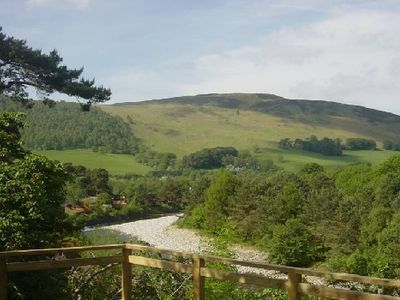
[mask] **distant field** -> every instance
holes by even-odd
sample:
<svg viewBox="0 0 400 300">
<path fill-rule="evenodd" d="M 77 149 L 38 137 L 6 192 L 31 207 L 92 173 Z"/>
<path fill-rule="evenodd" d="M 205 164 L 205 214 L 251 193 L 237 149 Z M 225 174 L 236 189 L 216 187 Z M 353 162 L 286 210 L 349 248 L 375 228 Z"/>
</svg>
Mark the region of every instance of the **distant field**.
<svg viewBox="0 0 400 300">
<path fill-rule="evenodd" d="M 59 151 L 51 150 L 49 151 L 34 151 L 35 153 L 43 155 L 51 159 L 63 162 L 70 162 L 77 165 L 82 165 L 89 168 L 103 168 L 109 171 L 113 175 L 121 175 L 129 173 L 133 173 L 143 175 L 150 171 L 152 168 L 136 162 L 133 155 L 123 154 L 114 154 L 94 152 L 90 150 L 69 150 Z"/>
<path fill-rule="evenodd" d="M 400 152 L 390 151 L 344 151 L 344 155 L 339 157 L 332 157 L 301 151 L 287 151 L 279 149 L 267 149 L 254 155 L 261 161 L 272 160 L 275 164 L 288 170 L 295 171 L 301 168 L 306 163 L 317 163 L 329 169 L 342 166 L 349 164 L 363 162 L 368 162 L 373 164 L 377 164 L 385 160 L 394 155 L 400 155 Z"/>
<path fill-rule="evenodd" d="M 288 170 L 295 171 L 299 169 L 306 163 L 312 162 L 317 163 L 329 169 L 359 162 L 369 162 L 373 164 L 379 163 L 396 154 L 400 155 L 400 152 L 388 151 L 344 151 L 343 157 L 327 157 L 322 155 L 300 151 L 287 151 L 279 149 L 268 148 L 263 150 L 259 153 L 255 153 L 256 157 L 262 162 L 266 162 L 268 160 L 272 160 L 275 164 Z M 62 162 L 68 162 L 85 166 L 89 168 L 102 168 L 107 169 L 113 175 L 121 175 L 131 173 L 143 175 L 150 171 L 150 167 L 137 163 L 132 155 L 100 153 L 87 150 L 74 150 L 56 151 L 53 150 L 49 151 L 36 151 L 34 152 L 46 156 L 51 159 L 58 160 Z"/>
</svg>

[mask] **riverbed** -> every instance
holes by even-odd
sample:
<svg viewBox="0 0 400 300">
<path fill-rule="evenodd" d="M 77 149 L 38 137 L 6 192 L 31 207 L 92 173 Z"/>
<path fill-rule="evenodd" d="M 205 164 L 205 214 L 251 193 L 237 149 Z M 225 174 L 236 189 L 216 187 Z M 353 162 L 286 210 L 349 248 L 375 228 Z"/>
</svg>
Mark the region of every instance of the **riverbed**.
<svg viewBox="0 0 400 300">
<path fill-rule="evenodd" d="M 195 253 L 202 253 L 213 250 L 206 238 L 202 237 L 192 230 L 188 229 L 179 228 L 175 225 L 176 221 L 183 215 L 181 213 L 176 215 L 172 215 L 149 219 L 140 220 L 136 221 L 119 224 L 99 227 L 102 229 L 107 229 L 116 231 L 133 237 L 141 241 L 148 243 L 153 246 L 160 248 L 165 248 L 173 250 L 190 252 Z"/>
<path fill-rule="evenodd" d="M 209 238 L 202 236 L 195 231 L 190 229 L 180 228 L 175 224 L 182 214 L 172 215 L 117 224 L 87 229 L 85 231 L 98 230 L 111 230 L 149 244 L 155 247 L 199 254 L 209 254 L 213 252 L 212 242 Z M 245 247 L 241 245 L 232 245 L 229 250 L 234 258 L 247 261 L 258 262 L 266 262 L 266 254 L 250 247 Z M 260 273 L 271 276 L 277 277 L 276 272 L 272 271 L 262 270 L 246 267 L 238 267 L 238 271 L 245 273 L 249 272 Z"/>
<path fill-rule="evenodd" d="M 111 230 L 133 239 L 145 242 L 154 247 L 186 252 L 201 254 L 209 254 L 213 252 L 212 241 L 208 238 L 199 234 L 195 231 L 190 229 L 179 228 L 176 223 L 183 214 L 176 214 L 161 217 L 146 219 L 112 225 L 103 226 L 85 229 L 86 232 L 100 230 Z M 229 251 L 232 255 L 232 257 L 240 260 L 261 263 L 269 262 L 265 253 L 251 247 L 247 247 L 242 245 L 231 245 Z M 237 269 L 239 273 L 254 273 L 261 274 L 273 278 L 285 279 L 288 275 L 270 270 L 265 270 L 248 267 L 239 266 Z M 314 284 L 324 284 L 323 279 L 307 276 L 307 279 Z"/>
</svg>

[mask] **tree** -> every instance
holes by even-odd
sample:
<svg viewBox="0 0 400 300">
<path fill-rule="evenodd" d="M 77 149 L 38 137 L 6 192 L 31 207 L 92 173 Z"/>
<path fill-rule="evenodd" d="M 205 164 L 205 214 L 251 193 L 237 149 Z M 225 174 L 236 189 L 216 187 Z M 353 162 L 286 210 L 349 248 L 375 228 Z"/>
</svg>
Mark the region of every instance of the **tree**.
<svg viewBox="0 0 400 300">
<path fill-rule="evenodd" d="M 385 140 L 383 143 L 383 148 L 386 150 L 392 150 L 393 146 L 393 141 L 389 140 Z"/>
<path fill-rule="evenodd" d="M 375 141 L 371 139 L 359 138 L 348 138 L 346 141 L 345 148 L 349 150 L 376 150 L 376 148 L 377 146 Z"/>
<path fill-rule="evenodd" d="M 223 166 L 223 158 L 227 156 L 237 157 L 239 153 L 238 150 L 232 147 L 217 147 L 213 148 L 206 148 L 190 154 L 183 157 L 182 162 L 185 167 L 195 169 L 208 169 L 219 168 Z"/>
<path fill-rule="evenodd" d="M 23 114 L 2 114 L 0 121 L 0 164 L 4 164 L 9 163 L 16 159 L 23 158 L 26 153 L 22 147 L 21 136 L 19 129 L 23 126 L 23 122 L 20 118 Z"/>
<path fill-rule="evenodd" d="M 239 181 L 229 172 L 225 170 L 222 170 L 217 178 L 210 186 L 206 191 L 206 198 L 204 206 L 204 212 L 206 217 L 205 228 L 211 232 L 217 233 L 225 223 L 227 218 L 229 214 L 229 209 L 233 201 L 234 194 L 238 187 Z"/>
<path fill-rule="evenodd" d="M 273 231 L 273 235 L 269 247 L 269 253 L 272 260 L 277 263 L 282 264 L 300 267 L 308 267 L 314 262 L 321 260 L 325 251 L 327 250 L 308 229 L 306 226 L 296 219 L 290 219 L 283 225 L 277 225 Z"/>
<path fill-rule="evenodd" d="M 65 216 L 62 205 L 65 201 L 64 186 L 69 177 L 67 173 L 61 164 L 33 154 L 22 148 L 20 131 L 23 126 L 23 122 L 20 114 L 0 113 L 0 251 L 27 248 L 45 248 L 62 246 L 62 239 L 70 233 L 72 229 Z M 81 78 L 83 69 L 69 69 L 61 64 L 62 60 L 55 49 L 47 55 L 26 45 L 26 41 L 6 36 L 0 26 L 0 97 L 6 96 L 30 107 L 28 88 L 34 88 L 40 97 L 48 104 L 54 103 L 46 97 L 54 92 L 58 92 L 84 99 L 83 109 L 88 110 L 91 104 L 109 100 L 112 91 L 101 86 L 96 88 L 95 81 Z M 24 271 L 17 274 L 10 274 L 9 283 L 11 299 L 64 299 L 68 298 L 66 278 L 59 272 L 40 272 L 34 277 Z"/>
<path fill-rule="evenodd" d="M 46 102 L 52 103 L 47 97 L 54 92 L 58 92 L 84 99 L 86 103 L 82 107 L 88 109 L 91 103 L 97 103 L 109 100 L 111 95 L 111 91 L 103 86 L 95 87 L 95 79 L 89 80 L 80 77 L 83 71 L 83 67 L 79 69 L 69 69 L 64 65 L 61 64 L 63 59 L 59 55 L 55 49 L 48 54 L 43 53 L 41 50 L 33 49 L 27 45 L 25 40 L 21 40 L 8 36 L 2 32 L 2 28 L 0 26 L 0 94 L 7 95 L 24 103 L 28 103 L 27 99 L 29 95 L 27 89 L 30 87 L 35 88 L 37 92 Z"/>
<path fill-rule="evenodd" d="M 18 249 L 35 248 L 58 247 L 62 245 L 62 240 L 72 229 L 66 219 L 62 205 L 65 199 L 63 188 L 68 176 L 61 163 L 51 161 L 44 157 L 35 155 L 23 150 L 18 132 L 22 125 L 21 114 L 0 114 L 0 151 L 1 155 L 0 166 L 0 251 Z M 11 274 L 10 279 L 12 289 L 9 295 L 22 295 L 22 299 L 42 299 L 51 298 L 64 299 L 66 282 L 60 273 L 40 273 L 33 278 L 24 272 L 17 275 Z M 64 284 L 64 288 L 44 289 L 37 289 L 43 286 L 45 282 L 51 286 L 60 286 Z"/>
</svg>

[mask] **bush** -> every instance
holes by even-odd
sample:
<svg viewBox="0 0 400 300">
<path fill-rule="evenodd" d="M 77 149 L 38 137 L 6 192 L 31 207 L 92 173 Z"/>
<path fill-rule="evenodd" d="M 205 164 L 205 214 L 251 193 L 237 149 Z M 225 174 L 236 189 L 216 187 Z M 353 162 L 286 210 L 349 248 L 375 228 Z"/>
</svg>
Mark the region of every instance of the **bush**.
<svg viewBox="0 0 400 300">
<path fill-rule="evenodd" d="M 359 138 L 348 138 L 346 141 L 346 143 L 345 148 L 348 150 L 375 150 L 376 148 L 376 143 L 375 141 L 371 139 Z"/>
<path fill-rule="evenodd" d="M 274 263 L 301 267 L 308 267 L 314 262 L 322 260 L 324 252 L 327 250 L 308 229 L 306 226 L 297 219 L 290 219 L 286 221 L 285 225 L 278 225 L 274 228 L 271 240 L 269 244 L 269 251 L 270 257 Z"/>
<path fill-rule="evenodd" d="M 231 147 L 218 147 L 214 148 L 207 148 L 188 155 L 183 157 L 183 165 L 188 168 L 197 169 L 210 169 L 219 168 L 223 166 L 223 159 L 228 156 L 237 157 L 239 153 L 235 148 Z"/>
</svg>

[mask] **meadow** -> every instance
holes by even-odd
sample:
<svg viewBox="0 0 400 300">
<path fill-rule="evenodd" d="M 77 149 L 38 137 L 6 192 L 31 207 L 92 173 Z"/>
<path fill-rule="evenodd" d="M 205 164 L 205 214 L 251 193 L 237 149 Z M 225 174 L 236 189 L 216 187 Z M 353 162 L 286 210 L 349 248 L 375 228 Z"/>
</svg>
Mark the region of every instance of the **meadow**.
<svg viewBox="0 0 400 300">
<path fill-rule="evenodd" d="M 68 150 L 58 151 L 54 150 L 42 151 L 33 151 L 36 153 L 61 162 L 65 163 L 69 162 L 75 165 L 82 165 L 88 168 L 94 169 L 95 168 L 103 168 L 109 171 L 110 175 L 115 175 L 134 174 L 143 175 L 150 171 L 151 168 L 135 161 L 134 155 L 124 154 L 115 154 L 96 152 L 81 149 L 79 150 Z"/>
</svg>

